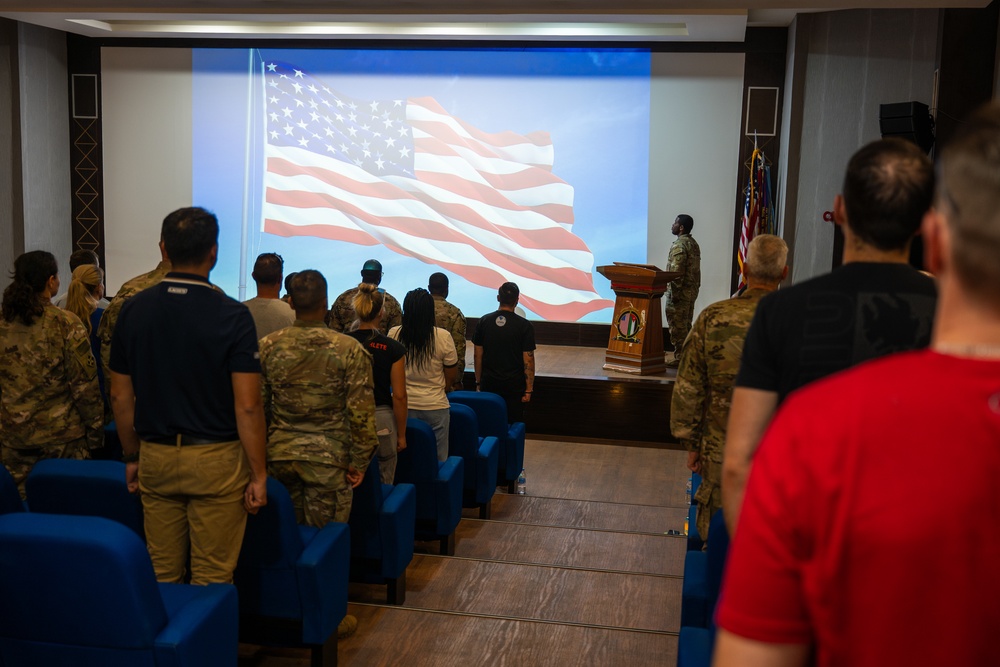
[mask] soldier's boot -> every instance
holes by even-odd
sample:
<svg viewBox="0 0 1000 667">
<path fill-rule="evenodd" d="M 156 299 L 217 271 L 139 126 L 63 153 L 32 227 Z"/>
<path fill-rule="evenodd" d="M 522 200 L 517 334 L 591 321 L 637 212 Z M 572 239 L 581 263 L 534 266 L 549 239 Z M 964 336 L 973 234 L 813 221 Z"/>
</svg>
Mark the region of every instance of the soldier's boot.
<svg viewBox="0 0 1000 667">
<path fill-rule="evenodd" d="M 358 625 L 357 619 L 352 615 L 345 615 L 345 616 L 340 623 L 337 630 L 337 634 L 338 640 L 347 638 L 354 634 Z"/>
</svg>

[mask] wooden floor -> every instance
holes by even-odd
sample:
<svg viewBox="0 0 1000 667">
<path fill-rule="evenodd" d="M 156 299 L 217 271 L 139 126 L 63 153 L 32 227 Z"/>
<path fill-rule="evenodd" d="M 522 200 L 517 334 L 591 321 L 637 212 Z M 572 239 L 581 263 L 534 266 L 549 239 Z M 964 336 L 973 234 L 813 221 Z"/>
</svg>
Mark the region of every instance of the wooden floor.
<svg viewBox="0 0 1000 667">
<path fill-rule="evenodd" d="M 407 571 L 407 594 L 404 606 L 385 605 L 385 588 L 351 584 L 349 612 L 360 621 L 356 635 L 339 643 L 340 666 L 406 665 L 434 666 L 473 665 L 632 666 L 675 664 L 685 540 L 664 533 L 681 528 L 687 512 L 684 495 L 687 474 L 684 452 L 665 449 L 529 440 L 525 452 L 527 496 L 496 494 L 490 520 L 481 520 L 469 509 L 458 527 L 455 557 L 438 556 L 436 544 L 421 544 Z M 308 665 L 308 654 L 302 651 L 241 645 L 240 667 L 296 667 Z"/>
</svg>

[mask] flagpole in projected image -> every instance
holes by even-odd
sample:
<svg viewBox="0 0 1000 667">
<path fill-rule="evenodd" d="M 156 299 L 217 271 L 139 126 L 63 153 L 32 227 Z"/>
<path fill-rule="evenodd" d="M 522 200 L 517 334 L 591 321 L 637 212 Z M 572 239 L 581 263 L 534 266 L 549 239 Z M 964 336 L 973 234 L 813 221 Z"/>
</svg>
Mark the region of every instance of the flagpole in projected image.
<svg viewBox="0 0 1000 667">
<path fill-rule="evenodd" d="M 246 128 L 244 185 L 241 228 L 240 253 L 240 266 L 238 280 L 238 299 L 241 303 L 246 298 L 246 282 L 248 258 L 249 230 L 249 220 L 251 213 L 250 198 L 251 188 L 251 171 L 252 167 L 251 154 L 254 69 L 253 48 L 248 50 L 248 75 Z"/>
</svg>

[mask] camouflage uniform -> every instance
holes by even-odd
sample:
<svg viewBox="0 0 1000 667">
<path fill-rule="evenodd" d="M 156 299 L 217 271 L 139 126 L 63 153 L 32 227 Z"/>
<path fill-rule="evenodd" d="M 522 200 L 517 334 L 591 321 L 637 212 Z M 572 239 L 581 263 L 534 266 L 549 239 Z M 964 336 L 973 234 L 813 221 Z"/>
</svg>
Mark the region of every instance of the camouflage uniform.
<svg viewBox="0 0 1000 667">
<path fill-rule="evenodd" d="M 122 307 L 130 298 L 149 287 L 160 283 L 171 269 L 171 264 L 167 261 L 161 261 L 153 271 L 133 278 L 123 284 L 103 314 L 97 332 L 98 337 L 101 343 L 101 362 L 105 378 L 109 378 L 108 385 L 110 387 L 110 372 L 111 342 L 114 330 Z"/>
<path fill-rule="evenodd" d="M 682 442 L 688 451 L 699 452 L 702 466 L 702 482 L 692 501 L 698 505 L 696 525 L 700 535 L 707 536 L 711 515 L 721 507 L 721 470 L 727 423 L 734 383 L 739 369 L 744 340 L 761 297 L 771 290 L 747 289 L 743 295 L 712 304 L 701 312 L 690 333 L 678 371 L 671 400 L 670 425 L 672 434 Z"/>
<path fill-rule="evenodd" d="M 364 473 L 378 445 L 375 423 L 374 391 L 371 360 L 367 351 L 353 338 L 331 331 L 322 323 L 297 320 L 294 325 L 266 336 L 259 341 L 263 381 L 264 405 L 268 423 L 268 472 L 288 488 L 300 523 L 321 527 L 331 521 L 346 522 L 350 514 L 352 491 L 346 475 L 349 466 Z"/>
<path fill-rule="evenodd" d="M 666 318 L 671 342 L 675 350 L 674 355 L 678 359 L 686 337 L 691 328 L 694 306 L 699 290 L 701 278 L 700 269 L 700 247 L 691 235 L 686 233 L 678 236 L 671 246 L 668 257 L 666 270 L 672 272 L 682 272 L 682 276 L 669 283 L 664 294 Z"/>
<path fill-rule="evenodd" d="M 356 317 L 353 306 L 353 298 L 358 291 L 356 287 L 344 292 L 336 299 L 327 316 L 327 325 L 335 331 L 344 332 L 352 330 Z M 384 295 L 383 314 L 380 330 L 384 334 L 395 326 L 402 325 L 402 309 L 398 301 L 386 291 Z"/>
<path fill-rule="evenodd" d="M 454 341 L 460 367 L 463 371 L 466 364 L 466 333 L 467 327 L 465 317 L 458 307 L 450 303 L 442 295 L 433 295 L 435 310 L 435 325 L 449 332 Z M 462 380 L 460 373 L 458 383 Z"/>
<path fill-rule="evenodd" d="M 102 446 L 104 406 L 98 383 L 96 362 L 92 353 L 89 338 L 80 320 L 73 314 L 49 304 L 30 327 L 17 319 L 11 322 L 0 319 L 0 348 L 3 352 L 0 368 L 0 436 L 2 460 L 14 478 L 23 498 L 25 479 L 36 461 L 46 458 L 88 458 L 90 450 Z"/>
</svg>

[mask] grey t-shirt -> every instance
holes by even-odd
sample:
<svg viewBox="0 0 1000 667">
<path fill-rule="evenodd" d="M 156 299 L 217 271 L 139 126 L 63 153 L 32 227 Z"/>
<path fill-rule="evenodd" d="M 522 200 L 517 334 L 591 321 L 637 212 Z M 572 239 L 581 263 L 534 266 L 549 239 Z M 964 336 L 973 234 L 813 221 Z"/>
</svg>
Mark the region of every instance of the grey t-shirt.
<svg viewBox="0 0 1000 667">
<path fill-rule="evenodd" d="M 251 314 L 255 324 L 258 340 L 263 337 L 293 324 L 295 320 L 295 312 L 288 304 L 279 299 L 255 297 L 244 302 Z"/>
</svg>

